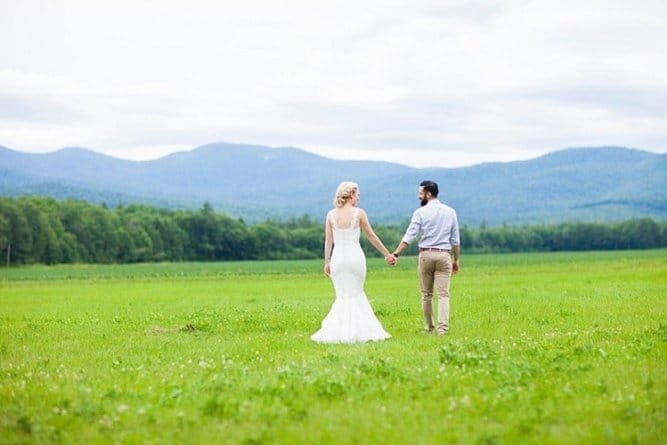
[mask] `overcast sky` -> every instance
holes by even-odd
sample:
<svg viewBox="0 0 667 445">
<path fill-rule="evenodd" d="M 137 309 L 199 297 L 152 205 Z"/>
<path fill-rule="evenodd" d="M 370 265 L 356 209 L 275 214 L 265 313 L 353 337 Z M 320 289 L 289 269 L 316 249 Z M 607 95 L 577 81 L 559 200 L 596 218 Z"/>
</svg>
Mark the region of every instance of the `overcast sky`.
<svg viewBox="0 0 667 445">
<path fill-rule="evenodd" d="M 453 166 L 531 158 L 550 151 L 573 146 L 622 145 L 664 153 L 667 148 L 667 2 L 660 0 L 457 1 L 381 0 L 227 1 L 167 0 L 145 1 L 0 0 L 0 145 L 23 151 L 44 152 L 75 145 L 127 159 L 147 159 L 217 141 L 298 147 L 333 158 L 387 160 L 417 166 Z"/>
</svg>

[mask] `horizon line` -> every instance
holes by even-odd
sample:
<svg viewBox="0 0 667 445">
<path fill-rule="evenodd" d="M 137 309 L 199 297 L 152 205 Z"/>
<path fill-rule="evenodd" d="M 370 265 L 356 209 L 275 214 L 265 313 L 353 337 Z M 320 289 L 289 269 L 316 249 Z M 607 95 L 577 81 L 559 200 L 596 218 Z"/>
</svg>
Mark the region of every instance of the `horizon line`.
<svg viewBox="0 0 667 445">
<path fill-rule="evenodd" d="M 87 147 L 72 145 L 45 151 L 23 151 L 0 144 L 0 148 L 29 155 L 50 155 L 67 150 L 80 150 L 90 152 L 100 156 L 123 161 L 140 163 L 156 161 L 180 153 L 190 153 L 205 147 L 216 145 L 223 145 L 258 148 L 276 150 L 296 150 L 325 159 L 347 162 L 371 162 L 392 164 L 420 170 L 435 169 L 448 169 L 465 168 L 490 164 L 504 164 L 516 162 L 523 162 L 533 160 L 556 153 L 570 150 L 599 149 L 620 149 L 636 151 L 657 155 L 667 154 L 667 150 L 662 152 L 657 152 L 642 148 L 608 144 L 588 146 L 571 146 L 548 151 L 526 158 L 506 160 L 490 160 L 452 167 L 435 165 L 421 167 L 400 162 L 374 159 L 370 158 L 338 158 L 321 154 L 304 148 L 289 145 L 281 146 L 262 145 L 253 143 L 239 142 L 215 141 L 188 148 L 178 149 L 159 156 L 142 159 L 130 158 L 108 153 Z"/>
</svg>

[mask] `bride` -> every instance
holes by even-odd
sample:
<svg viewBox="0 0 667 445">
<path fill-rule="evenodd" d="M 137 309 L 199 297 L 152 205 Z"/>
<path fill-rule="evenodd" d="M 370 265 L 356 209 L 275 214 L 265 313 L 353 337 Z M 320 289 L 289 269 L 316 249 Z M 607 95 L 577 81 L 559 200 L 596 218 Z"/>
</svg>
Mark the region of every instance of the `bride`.
<svg viewBox="0 0 667 445">
<path fill-rule="evenodd" d="M 311 336 L 312 341 L 323 343 L 352 343 L 383 340 L 392 337 L 383 328 L 373 311 L 363 289 L 366 273 L 366 259 L 359 242 L 360 230 L 364 231 L 372 245 L 385 256 L 387 263 L 391 265 L 395 264 L 395 259 L 374 232 L 364 211 L 357 207 L 360 195 L 358 185 L 352 182 L 342 182 L 338 187 L 334 200 L 335 208 L 327 214 L 325 226 L 325 258 L 324 273 L 332 279 L 336 295 L 335 300 L 329 312 L 322 322 L 321 329 Z"/>
</svg>

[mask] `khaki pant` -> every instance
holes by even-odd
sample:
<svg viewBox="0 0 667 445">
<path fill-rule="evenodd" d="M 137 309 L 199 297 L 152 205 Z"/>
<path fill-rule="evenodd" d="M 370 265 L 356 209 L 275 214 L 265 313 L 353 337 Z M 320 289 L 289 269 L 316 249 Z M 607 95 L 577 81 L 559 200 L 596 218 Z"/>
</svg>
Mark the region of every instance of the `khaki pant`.
<svg viewBox="0 0 667 445">
<path fill-rule="evenodd" d="M 449 297 L 450 279 L 452 272 L 452 263 L 450 254 L 446 251 L 421 251 L 419 255 L 419 267 L 418 271 L 419 275 L 422 298 L 422 306 L 425 323 L 425 329 L 430 330 L 434 329 L 433 318 L 432 298 L 434 289 L 438 297 L 438 323 L 437 328 L 438 332 L 447 332 L 449 328 Z"/>
</svg>

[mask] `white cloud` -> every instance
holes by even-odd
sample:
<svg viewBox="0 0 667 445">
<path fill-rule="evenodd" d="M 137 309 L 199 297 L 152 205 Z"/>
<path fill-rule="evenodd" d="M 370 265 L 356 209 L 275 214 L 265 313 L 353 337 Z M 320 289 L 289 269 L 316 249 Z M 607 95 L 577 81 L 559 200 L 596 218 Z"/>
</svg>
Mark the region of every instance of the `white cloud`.
<svg viewBox="0 0 667 445">
<path fill-rule="evenodd" d="M 0 21 L 0 144 L 27 151 L 46 151 L 69 145 L 85 146 L 119 156 L 140 160 L 218 140 L 282 146 L 296 146 L 337 158 L 384 159 L 415 165 L 456 166 L 485 161 L 522 159 L 567 146 L 618 144 L 665 152 L 667 106 L 664 100 L 667 89 L 667 3 L 660 1 L 625 2 L 620 0 L 536 1 L 308 1 L 122 1 L 101 5 L 97 2 L 25 0 L 4 5 Z"/>
</svg>

